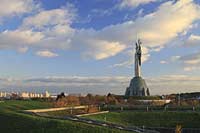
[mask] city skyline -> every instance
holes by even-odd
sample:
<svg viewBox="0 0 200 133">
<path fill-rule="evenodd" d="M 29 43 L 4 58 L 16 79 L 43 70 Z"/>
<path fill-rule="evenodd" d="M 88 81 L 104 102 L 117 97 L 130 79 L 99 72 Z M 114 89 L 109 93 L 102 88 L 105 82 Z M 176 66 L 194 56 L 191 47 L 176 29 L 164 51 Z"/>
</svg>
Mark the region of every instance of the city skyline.
<svg viewBox="0 0 200 133">
<path fill-rule="evenodd" d="M 47 89 L 51 92 L 55 92 L 68 91 L 74 93 L 85 93 L 106 94 L 110 92 L 123 95 L 130 80 L 134 75 L 133 54 L 134 45 L 137 38 L 141 38 L 143 51 L 142 60 L 143 64 L 142 71 L 142 75 L 146 81 L 153 95 L 183 92 L 190 92 L 199 91 L 200 85 L 200 45 L 200 0 L 108 0 L 90 0 L 86 1 L 72 0 L 60 0 L 55 2 L 54 0 L 11 0 L 13 1 L 2 0 L 0 7 L 0 86 L 0 90 L 33 91 L 38 92 Z"/>
</svg>

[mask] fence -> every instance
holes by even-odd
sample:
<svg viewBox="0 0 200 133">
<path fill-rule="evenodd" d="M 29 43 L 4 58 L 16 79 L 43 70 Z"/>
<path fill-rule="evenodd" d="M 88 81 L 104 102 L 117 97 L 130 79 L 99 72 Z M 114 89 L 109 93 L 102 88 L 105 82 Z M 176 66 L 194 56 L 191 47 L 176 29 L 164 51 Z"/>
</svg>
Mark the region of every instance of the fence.
<svg viewBox="0 0 200 133">
<path fill-rule="evenodd" d="M 102 110 L 118 111 L 122 111 L 124 110 L 129 111 L 127 110 L 143 111 L 200 111 L 200 107 L 198 106 L 199 107 L 189 106 L 176 106 L 172 107 L 164 106 L 152 106 L 136 105 L 131 106 L 117 105 L 110 105 L 102 107 Z"/>
<path fill-rule="evenodd" d="M 175 133 L 175 128 L 171 128 L 161 127 L 145 127 L 145 129 L 149 130 L 153 130 L 157 131 L 161 133 Z M 200 128 L 182 128 L 182 133 L 200 133 Z"/>
</svg>

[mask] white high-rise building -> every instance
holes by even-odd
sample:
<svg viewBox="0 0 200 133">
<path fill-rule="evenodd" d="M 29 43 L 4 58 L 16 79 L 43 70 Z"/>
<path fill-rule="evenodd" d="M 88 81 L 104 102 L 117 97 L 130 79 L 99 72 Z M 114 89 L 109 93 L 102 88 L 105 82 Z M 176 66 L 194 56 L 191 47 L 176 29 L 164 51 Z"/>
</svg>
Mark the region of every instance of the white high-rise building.
<svg viewBox="0 0 200 133">
<path fill-rule="evenodd" d="M 50 98 L 50 95 L 48 91 L 45 91 L 44 97 L 48 98 L 49 96 Z"/>
<path fill-rule="evenodd" d="M 29 98 L 29 93 L 27 92 L 22 92 L 21 94 L 20 92 L 20 97 L 25 98 Z"/>
</svg>

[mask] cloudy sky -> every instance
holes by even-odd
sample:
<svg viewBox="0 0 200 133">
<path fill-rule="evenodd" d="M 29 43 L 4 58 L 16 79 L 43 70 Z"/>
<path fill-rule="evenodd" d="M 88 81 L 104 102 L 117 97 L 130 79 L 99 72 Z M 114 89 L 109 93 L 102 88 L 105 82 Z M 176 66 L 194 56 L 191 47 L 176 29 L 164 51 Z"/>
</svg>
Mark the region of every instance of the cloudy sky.
<svg viewBox="0 0 200 133">
<path fill-rule="evenodd" d="M 68 93 L 91 93 L 106 94 L 110 92 L 117 94 L 124 94 L 125 90 L 133 76 L 133 53 L 134 43 L 137 38 L 141 38 L 143 51 L 142 60 L 142 75 L 146 80 L 152 94 L 165 94 L 172 93 L 200 91 L 200 6 L 200 0 L 99 0 L 1 0 L 0 3 L 0 91 L 30 91 L 41 92 L 48 90 L 54 93 L 64 91 Z"/>
</svg>

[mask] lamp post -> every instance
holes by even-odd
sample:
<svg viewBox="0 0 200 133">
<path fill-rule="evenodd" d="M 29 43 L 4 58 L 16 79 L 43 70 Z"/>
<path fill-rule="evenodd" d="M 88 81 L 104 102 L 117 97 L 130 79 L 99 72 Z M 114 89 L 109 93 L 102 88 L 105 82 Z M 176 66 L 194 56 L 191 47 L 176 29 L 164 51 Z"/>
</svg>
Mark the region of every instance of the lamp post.
<svg viewBox="0 0 200 133">
<path fill-rule="evenodd" d="M 181 101 L 180 92 L 179 94 L 178 92 L 178 104 L 180 107 Z"/>
</svg>

